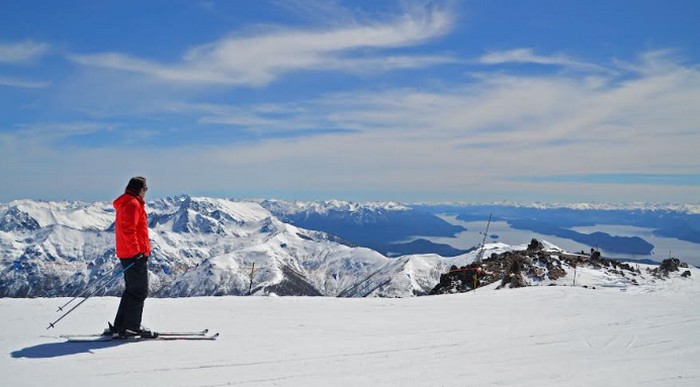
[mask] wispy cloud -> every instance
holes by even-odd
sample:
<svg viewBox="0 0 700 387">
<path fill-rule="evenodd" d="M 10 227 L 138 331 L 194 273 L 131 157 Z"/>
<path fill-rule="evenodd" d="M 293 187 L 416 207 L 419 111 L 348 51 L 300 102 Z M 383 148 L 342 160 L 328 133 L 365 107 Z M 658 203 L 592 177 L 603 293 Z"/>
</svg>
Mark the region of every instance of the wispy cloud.
<svg viewBox="0 0 700 387">
<path fill-rule="evenodd" d="M 579 63 L 563 55 L 543 56 L 534 54 L 533 50 L 528 48 L 521 48 L 512 50 L 491 52 L 480 57 L 479 62 L 483 64 L 523 63 L 530 63 L 552 65 L 568 65 Z"/>
<path fill-rule="evenodd" d="M 549 175 L 574 171 L 605 173 L 613 165 L 620 172 L 668 172 L 670 167 L 677 172 L 680 164 L 689 169 L 700 167 L 694 149 L 700 145 L 699 114 L 695 106 L 700 106 L 700 71 L 692 66 L 685 66 L 669 58 L 655 57 L 655 63 L 647 65 L 647 54 L 633 62 L 635 70 L 613 69 L 622 73 L 619 77 L 589 73 L 536 75 L 496 72 L 482 72 L 475 77 L 452 85 L 427 88 L 387 88 L 379 90 L 358 90 L 326 94 L 317 98 L 283 103 L 240 103 L 234 104 L 181 102 L 164 105 L 161 112 L 183 117 L 196 122 L 202 134 L 218 126 L 227 133 L 221 140 L 234 143 L 239 132 L 255 133 L 258 142 L 276 138 L 282 133 L 290 137 L 309 137 L 341 132 L 334 139 L 350 143 L 353 138 L 359 138 L 377 145 L 376 152 L 391 153 L 381 147 L 399 150 L 394 160 L 406 159 L 402 149 L 413 149 L 413 143 L 433 144 L 434 163 L 455 151 L 450 161 L 459 164 L 460 153 L 480 154 L 486 160 L 495 157 L 491 165 L 505 176 L 513 173 L 530 175 L 544 173 Z M 325 135 L 323 141 L 335 141 Z M 487 144 L 482 150 L 477 144 Z"/>
<path fill-rule="evenodd" d="M 222 106 L 207 112 L 210 123 L 245 125 L 258 128 L 342 128 L 351 130 L 352 134 L 311 138 L 293 145 L 276 142 L 261 145 L 256 150 L 282 159 L 308 153 L 321 160 L 332 160 L 360 174 L 392 168 L 391 173 L 376 173 L 378 177 L 390 175 L 397 179 L 404 177 L 407 185 L 418 176 L 444 186 L 475 183 L 487 175 L 500 177 L 509 181 L 512 176 L 547 176 L 567 174 L 628 174 L 632 176 L 660 176 L 697 170 L 700 166 L 696 151 L 700 143 L 700 112 L 693 108 L 700 105 L 700 71 L 693 67 L 683 66 L 667 58 L 667 65 L 653 64 L 664 72 L 648 68 L 638 73 L 624 73 L 621 78 L 566 74 L 532 76 L 496 73 L 476 78 L 475 82 L 424 90 L 407 88 L 366 92 L 360 91 L 326 95 L 318 99 L 279 107 L 289 109 L 285 116 L 264 113 L 257 104 L 227 109 Z M 344 149 L 363 149 L 365 156 L 358 158 L 353 153 L 343 153 Z M 644 55 L 637 63 L 643 67 L 646 60 Z M 340 161 L 342 154 L 348 154 L 348 160 Z"/>
<path fill-rule="evenodd" d="M 20 42 L 10 43 L 0 42 L 0 65 L 27 65 L 32 63 L 40 58 L 47 53 L 50 47 L 47 43 L 39 43 L 29 40 Z M 8 76 L 0 74 L 0 87 L 6 87 L 30 89 L 44 88 L 49 86 L 51 82 L 32 80 L 15 76 Z"/>
<path fill-rule="evenodd" d="M 191 48 L 185 52 L 180 63 L 163 63 L 119 53 L 80 54 L 71 56 L 72 61 L 87 66 L 94 66 L 138 73 L 164 81 L 200 84 L 219 84 L 249 86 L 267 85 L 285 73 L 303 70 L 369 71 L 424 67 L 455 60 L 447 56 L 426 56 L 388 55 L 383 50 L 414 46 L 445 34 L 451 29 L 452 19 L 447 10 L 435 7 L 425 8 L 412 8 L 411 12 L 390 20 L 348 24 L 340 26 L 312 29 L 295 29 L 267 27 L 265 32 L 232 35 L 218 41 Z"/>
<path fill-rule="evenodd" d="M 52 83 L 43 81 L 37 81 L 21 79 L 12 78 L 0 76 L 0 86 L 14 87 L 23 88 L 43 88 L 47 87 Z"/>
<path fill-rule="evenodd" d="M 700 143 L 700 114 L 694 106 L 700 106 L 700 69 L 655 53 L 648 54 L 617 67 L 610 73 L 590 72 L 535 74 L 486 70 L 450 85 L 416 88 L 409 87 L 354 90 L 324 94 L 317 98 L 276 103 L 237 103 L 167 102 L 132 114 L 167 115 L 177 117 L 189 131 L 201 133 L 200 138 L 214 132 L 221 146 L 241 142 L 237 137 L 254 138 L 259 144 L 279 138 L 308 138 L 321 135 L 324 142 L 338 141 L 367 147 L 364 142 L 376 145 L 376 153 L 391 154 L 383 148 L 398 150 L 393 156 L 398 164 L 404 164 L 417 143 L 434 153 L 431 165 L 447 159 L 446 171 L 459 164 L 465 154 L 476 155 L 489 162 L 492 170 L 502 175 L 556 175 L 566 173 L 609 173 L 612 166 L 617 173 L 665 173 L 700 168 L 695 152 Z M 179 141 L 167 141 L 168 146 L 178 146 L 194 140 L 191 136 L 182 136 Z M 322 150 L 314 153 L 320 159 L 338 157 L 333 153 L 325 154 Z M 163 139 L 156 134 L 149 138 L 151 145 Z M 284 142 L 273 150 L 283 155 Z"/>
<path fill-rule="evenodd" d="M 114 124 L 95 122 L 73 122 L 51 123 L 46 122 L 20 126 L 13 129 L 4 128 L 2 137 L 0 135 L 0 143 L 10 147 L 21 147 L 29 145 L 34 146 L 53 147 L 60 142 L 74 137 L 81 136 L 90 135 L 101 132 L 110 131 L 114 129 Z"/>
<path fill-rule="evenodd" d="M 700 68 L 677 59 L 668 51 L 654 51 L 626 61 L 615 60 L 598 65 L 560 55 L 525 51 L 483 58 L 482 65 L 465 64 L 466 76 L 449 83 L 362 87 L 276 103 L 238 101 L 228 104 L 202 93 L 193 98 L 185 92 L 164 96 L 163 89 L 154 87 L 142 96 L 132 83 L 116 100 L 105 103 L 115 123 L 128 116 L 129 126 L 143 129 L 117 135 L 124 127 L 89 121 L 33 125 L 0 135 L 0 151 L 13 161 L 0 168 L 8 177 L 20 170 L 50 179 L 60 160 L 74 168 L 90 170 L 93 175 L 119 177 L 125 168 L 160 179 L 165 189 L 193 193 L 173 182 L 183 181 L 214 191 L 289 192 L 303 187 L 308 191 L 385 192 L 369 199 L 413 200 L 403 193 L 417 191 L 418 182 L 448 199 L 471 193 L 493 198 L 511 191 L 545 200 L 550 192 L 553 198 L 593 198 L 603 182 L 607 197 L 664 200 L 664 194 L 690 198 L 697 191 L 698 149 L 700 145 Z M 207 85 L 216 78 L 244 86 L 268 82 L 296 69 L 307 68 L 365 71 L 379 67 L 395 69 L 419 60 L 426 66 L 450 62 L 451 57 L 432 56 L 386 55 L 382 48 L 413 44 L 439 35 L 440 27 L 412 35 L 390 33 L 370 48 L 346 39 L 359 31 L 394 31 L 402 22 L 395 21 L 387 27 L 365 25 L 319 32 L 348 42 L 338 50 L 313 42 L 308 31 L 291 31 L 233 37 L 188 51 L 182 61 L 171 66 L 114 53 L 73 59 L 93 66 L 102 60 L 104 67 L 145 74 L 156 78 Z M 535 63 L 572 68 L 578 71 L 531 71 L 518 67 L 501 67 L 494 64 Z M 73 139 L 109 134 L 98 151 L 94 142 L 62 152 Z M 228 57 L 238 49 L 253 56 L 255 46 L 261 48 L 257 60 Z M 310 45 L 275 53 L 273 48 L 293 42 Z M 311 62 L 301 66 L 285 57 L 294 55 Z M 105 160 L 130 160 L 127 166 Z M 100 82 L 85 81 L 86 90 Z M 199 137 L 211 139 L 206 143 L 196 143 Z"/>
<path fill-rule="evenodd" d="M 608 68 L 597 64 L 588 63 L 576 60 L 564 54 L 540 55 L 536 54 L 531 48 L 518 48 L 516 49 L 501 51 L 495 51 L 482 55 L 477 62 L 485 65 L 510 64 L 533 64 L 553 66 L 561 66 L 590 71 L 600 71 L 607 72 L 612 71 Z"/>
<path fill-rule="evenodd" d="M 31 41 L 22 41 L 24 42 L 8 43 L 0 43 L 0 63 L 20 64 L 33 61 L 41 57 L 49 50 L 50 46 L 46 43 L 39 43 Z"/>
</svg>

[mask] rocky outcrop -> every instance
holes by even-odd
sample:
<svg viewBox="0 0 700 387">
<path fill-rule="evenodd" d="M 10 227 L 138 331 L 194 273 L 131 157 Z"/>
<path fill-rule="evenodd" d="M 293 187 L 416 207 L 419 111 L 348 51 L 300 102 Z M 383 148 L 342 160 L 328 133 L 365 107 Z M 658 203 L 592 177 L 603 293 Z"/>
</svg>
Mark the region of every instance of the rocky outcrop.
<svg viewBox="0 0 700 387">
<path fill-rule="evenodd" d="M 547 250 L 543 244 L 534 238 L 524 251 L 510 251 L 499 254 L 493 254 L 479 265 L 473 264 L 459 268 L 453 266 L 449 272 L 442 275 L 439 283 L 429 294 L 446 294 L 470 291 L 476 288 L 498 282 L 497 288 L 515 288 L 533 285 L 548 285 L 565 284 L 561 281 L 577 268 L 585 267 L 603 271 L 614 276 L 618 276 L 631 285 L 638 285 L 636 277 L 641 275 L 640 270 L 632 265 L 602 256 L 599 251 L 592 249 L 590 254 L 570 254 L 559 251 Z M 658 270 L 660 274 L 672 270 L 676 270 L 684 264 L 676 261 L 663 264 Z"/>
<path fill-rule="evenodd" d="M 537 251 L 544 263 L 548 254 L 541 252 L 545 247 L 539 242 L 533 239 L 533 241 L 526 251 L 511 251 L 500 254 L 493 254 L 479 264 L 474 263 L 460 268 L 452 266 L 449 272 L 441 275 L 440 281 L 429 294 L 445 294 L 465 292 L 500 281 L 499 287 L 508 287 L 512 288 L 529 286 L 532 281 L 545 280 L 548 276 L 552 275 L 547 268 L 547 264 L 540 264 L 539 259 L 529 256 Z M 553 275 L 558 278 L 567 274 L 562 268 Z M 549 263 L 549 267 L 559 266 L 553 263 Z"/>
<path fill-rule="evenodd" d="M 671 273 L 680 271 L 681 267 L 687 269 L 688 265 L 676 258 L 670 258 L 665 260 L 660 264 L 658 268 L 652 270 L 651 273 L 657 277 L 664 278 L 669 277 Z M 686 271 L 680 276 L 686 277 L 690 277 L 690 271 Z"/>
<path fill-rule="evenodd" d="M 526 251 L 531 253 L 535 253 L 544 250 L 544 246 L 541 242 L 536 239 L 533 238 L 528 246 Z"/>
<path fill-rule="evenodd" d="M 477 288 L 484 279 L 485 274 L 483 269 L 480 265 L 473 264 L 460 268 L 453 266 L 451 267 L 449 272 L 441 275 L 440 278 L 440 282 L 431 290 L 430 295 L 456 293 L 463 293 Z"/>
</svg>

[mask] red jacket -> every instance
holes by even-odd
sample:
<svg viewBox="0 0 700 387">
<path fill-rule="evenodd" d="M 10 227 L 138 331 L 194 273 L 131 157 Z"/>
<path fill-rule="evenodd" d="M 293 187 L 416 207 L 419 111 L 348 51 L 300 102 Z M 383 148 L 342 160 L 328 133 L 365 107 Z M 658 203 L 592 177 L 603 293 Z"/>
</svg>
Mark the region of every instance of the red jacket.
<svg viewBox="0 0 700 387">
<path fill-rule="evenodd" d="M 115 232 L 116 238 L 116 254 L 118 258 L 132 258 L 140 253 L 150 257 L 151 251 L 149 238 L 147 217 L 145 209 L 145 201 L 139 196 L 128 191 L 113 202 L 113 205 L 116 210 Z"/>
</svg>

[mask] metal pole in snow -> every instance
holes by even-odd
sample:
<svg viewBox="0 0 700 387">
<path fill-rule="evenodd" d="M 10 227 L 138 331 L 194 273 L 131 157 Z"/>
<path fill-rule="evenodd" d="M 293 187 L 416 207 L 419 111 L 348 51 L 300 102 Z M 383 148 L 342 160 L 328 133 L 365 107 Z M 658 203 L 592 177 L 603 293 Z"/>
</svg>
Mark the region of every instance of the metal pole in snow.
<svg viewBox="0 0 700 387">
<path fill-rule="evenodd" d="M 250 281 L 248 294 L 250 297 L 252 289 L 252 285 L 254 273 L 255 267 L 255 263 L 253 263 L 250 275 Z"/>
<path fill-rule="evenodd" d="M 475 263 L 480 264 L 483 257 L 484 251 L 485 242 L 488 234 L 490 225 L 492 218 L 492 212 L 489 217 L 485 233 L 481 244 L 480 249 L 475 260 Z"/>
</svg>

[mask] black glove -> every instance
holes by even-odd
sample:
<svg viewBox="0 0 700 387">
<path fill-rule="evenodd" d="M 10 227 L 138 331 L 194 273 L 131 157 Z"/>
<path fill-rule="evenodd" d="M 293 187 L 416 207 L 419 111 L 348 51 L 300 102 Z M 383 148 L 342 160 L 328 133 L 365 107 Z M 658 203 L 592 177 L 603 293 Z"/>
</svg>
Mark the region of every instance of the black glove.
<svg viewBox="0 0 700 387">
<path fill-rule="evenodd" d="M 143 254 L 144 253 L 140 253 L 136 255 L 131 259 L 133 259 L 139 261 L 147 262 L 148 258 L 149 257 Z"/>
</svg>

